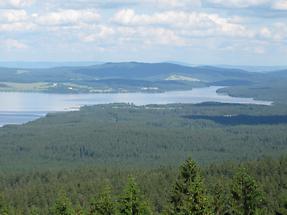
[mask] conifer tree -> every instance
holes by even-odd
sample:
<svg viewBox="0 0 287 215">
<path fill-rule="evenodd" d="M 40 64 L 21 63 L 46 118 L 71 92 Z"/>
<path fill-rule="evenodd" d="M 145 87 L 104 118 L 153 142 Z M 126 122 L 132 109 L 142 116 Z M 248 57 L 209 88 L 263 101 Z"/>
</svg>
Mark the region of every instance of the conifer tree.
<svg viewBox="0 0 287 215">
<path fill-rule="evenodd" d="M 230 210 L 231 206 L 230 201 L 230 191 L 226 185 L 225 185 L 223 180 L 221 180 L 219 181 L 213 185 L 212 192 L 213 199 L 212 203 L 215 215 L 219 215 L 228 214 Z"/>
<path fill-rule="evenodd" d="M 29 215 L 40 215 L 41 213 L 40 214 L 40 209 L 33 206 L 32 206 L 29 211 Z"/>
<path fill-rule="evenodd" d="M 231 186 L 231 192 L 233 204 L 233 214 L 244 215 L 254 215 L 258 214 L 260 209 L 259 209 L 263 202 L 263 195 L 258 186 L 255 180 L 247 173 L 245 169 L 240 169 L 233 179 Z"/>
<path fill-rule="evenodd" d="M 90 205 L 90 215 L 111 215 L 115 214 L 115 204 L 111 194 L 111 187 L 108 185 L 106 185 L 101 193 L 94 199 L 92 201 Z"/>
<path fill-rule="evenodd" d="M 136 183 L 134 178 L 130 177 L 122 195 L 121 196 L 118 203 L 119 203 L 118 208 L 118 213 L 124 215 L 148 215 L 152 214 L 151 210 L 147 202 L 143 197 L 137 184 Z"/>
<path fill-rule="evenodd" d="M 172 192 L 170 199 L 170 206 L 167 213 L 173 215 L 208 215 L 212 213 L 209 206 L 209 202 L 200 172 L 199 168 L 193 160 L 189 159 L 180 167 L 180 172 Z"/>
<path fill-rule="evenodd" d="M 284 196 L 283 194 L 283 197 L 281 197 L 279 202 L 280 204 L 280 208 L 276 211 L 276 215 L 287 215 L 287 192 Z"/>
<path fill-rule="evenodd" d="M 51 214 L 54 215 L 75 215 L 75 212 L 72 206 L 72 204 L 71 202 L 66 195 L 62 192 L 61 192 L 58 197 L 58 198 L 55 203 L 52 209 L 51 210 Z"/>
<path fill-rule="evenodd" d="M 80 206 L 78 206 L 75 211 L 75 215 L 87 215 L 86 211 Z"/>
<path fill-rule="evenodd" d="M 6 202 L 2 194 L 0 194 L 0 214 L 3 215 L 8 215 L 9 214 L 9 210 Z"/>
</svg>

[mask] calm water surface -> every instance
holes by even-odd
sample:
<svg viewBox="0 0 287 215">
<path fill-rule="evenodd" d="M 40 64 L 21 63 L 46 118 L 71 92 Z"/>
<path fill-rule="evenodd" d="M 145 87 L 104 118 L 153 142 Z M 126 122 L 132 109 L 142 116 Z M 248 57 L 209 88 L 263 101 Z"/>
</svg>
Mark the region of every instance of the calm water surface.
<svg viewBox="0 0 287 215">
<path fill-rule="evenodd" d="M 80 106 L 89 105 L 117 103 L 133 103 L 136 105 L 159 104 L 184 103 L 188 103 L 195 104 L 205 102 L 218 102 L 227 103 L 248 104 L 269 105 L 273 102 L 263 101 L 258 101 L 251 98 L 237 98 L 217 93 L 217 90 L 222 87 L 213 87 L 201 88 L 197 88 L 190 91 L 176 91 L 152 94 L 148 93 L 128 93 L 106 94 L 55 94 L 33 93 L 6 93 L 4 92 L 0 93 L 0 126 L 8 124 L 20 124 L 31 121 L 43 116 L 49 112 L 58 112 L 63 111 L 78 110 Z"/>
</svg>

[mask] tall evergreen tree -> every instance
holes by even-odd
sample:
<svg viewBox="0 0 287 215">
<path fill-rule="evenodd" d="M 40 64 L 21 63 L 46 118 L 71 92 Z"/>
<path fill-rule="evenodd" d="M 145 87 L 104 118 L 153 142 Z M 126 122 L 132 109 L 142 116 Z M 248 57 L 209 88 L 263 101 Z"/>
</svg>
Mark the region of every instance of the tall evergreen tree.
<svg viewBox="0 0 287 215">
<path fill-rule="evenodd" d="M 5 200 L 3 195 L 1 193 L 0 195 L 0 214 L 3 215 L 8 215 L 9 213 L 9 211 L 7 203 Z"/>
<path fill-rule="evenodd" d="M 279 204 L 280 202 L 280 208 L 276 211 L 276 215 L 287 215 L 287 193 L 282 197 L 281 198 Z"/>
<path fill-rule="evenodd" d="M 121 196 L 118 203 L 118 212 L 119 214 L 128 215 L 151 215 L 152 213 L 150 208 L 147 202 L 143 197 L 137 184 L 136 183 L 134 178 L 130 177 L 122 195 Z"/>
<path fill-rule="evenodd" d="M 75 215 L 75 212 L 72 206 L 72 204 L 71 202 L 65 194 L 61 192 L 58 197 L 58 198 L 55 203 L 51 210 L 51 215 Z"/>
<path fill-rule="evenodd" d="M 209 202 L 204 185 L 203 180 L 200 173 L 200 170 L 196 164 L 192 159 L 188 159 L 180 168 L 180 172 L 172 192 L 170 199 L 170 206 L 168 210 L 168 214 L 175 215 L 208 215 L 212 213 L 209 206 Z"/>
<path fill-rule="evenodd" d="M 223 183 L 226 183 L 226 181 L 223 181 L 223 179 L 212 185 L 212 194 L 213 198 L 212 199 L 212 203 L 215 215 L 219 215 L 228 214 L 230 210 L 231 206 L 230 201 L 230 191 L 226 185 Z"/>
<path fill-rule="evenodd" d="M 259 213 L 260 209 L 259 209 L 263 202 L 263 193 L 260 191 L 258 186 L 255 180 L 247 173 L 245 169 L 240 169 L 236 175 L 234 177 L 231 186 L 231 192 L 233 204 L 233 210 L 234 208 L 233 214 L 244 215 L 254 215 Z"/>
<path fill-rule="evenodd" d="M 108 185 L 106 185 L 103 190 L 97 197 L 93 199 L 90 205 L 90 210 L 89 214 L 92 215 L 111 215 L 115 214 L 115 204 L 111 194 L 111 187 Z"/>
<path fill-rule="evenodd" d="M 32 206 L 29 211 L 29 215 L 40 215 L 41 213 L 40 214 L 40 209 L 33 206 Z"/>
</svg>

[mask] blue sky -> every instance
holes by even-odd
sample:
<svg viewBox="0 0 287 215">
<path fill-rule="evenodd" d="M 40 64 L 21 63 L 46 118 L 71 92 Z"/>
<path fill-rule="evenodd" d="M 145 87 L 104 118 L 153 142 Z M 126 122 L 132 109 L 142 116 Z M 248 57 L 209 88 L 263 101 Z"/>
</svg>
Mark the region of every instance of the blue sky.
<svg viewBox="0 0 287 215">
<path fill-rule="evenodd" d="M 0 0 L 0 61 L 142 61 L 148 62 L 171 61 L 178 61 L 193 64 L 207 64 L 214 65 L 218 64 L 239 65 L 287 65 L 287 0 L 100 0 Z"/>
</svg>

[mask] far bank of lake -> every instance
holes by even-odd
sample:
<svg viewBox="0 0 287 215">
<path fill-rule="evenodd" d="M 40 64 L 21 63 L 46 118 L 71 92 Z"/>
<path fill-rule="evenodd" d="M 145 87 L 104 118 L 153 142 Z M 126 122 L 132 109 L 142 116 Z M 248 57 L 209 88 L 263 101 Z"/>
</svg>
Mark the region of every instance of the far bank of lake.
<svg viewBox="0 0 287 215">
<path fill-rule="evenodd" d="M 87 105 L 107 104 L 114 103 L 132 103 L 136 105 L 161 104 L 184 103 L 196 104 L 206 102 L 215 102 L 239 104 L 271 105 L 273 103 L 269 101 L 259 101 L 252 98 L 239 98 L 217 93 L 217 91 L 223 87 L 211 86 L 212 87 L 198 88 L 188 91 L 172 91 L 161 93 L 117 93 L 113 94 L 109 93 L 87 94 L 56 94 L 34 93 L 23 93 L 13 92 L 10 93 L 0 92 L 0 99 L 1 103 L 0 108 L 0 126 L 8 124 L 20 124 L 28 122 L 44 116 L 46 113 L 77 110 L 82 106 Z"/>
</svg>

